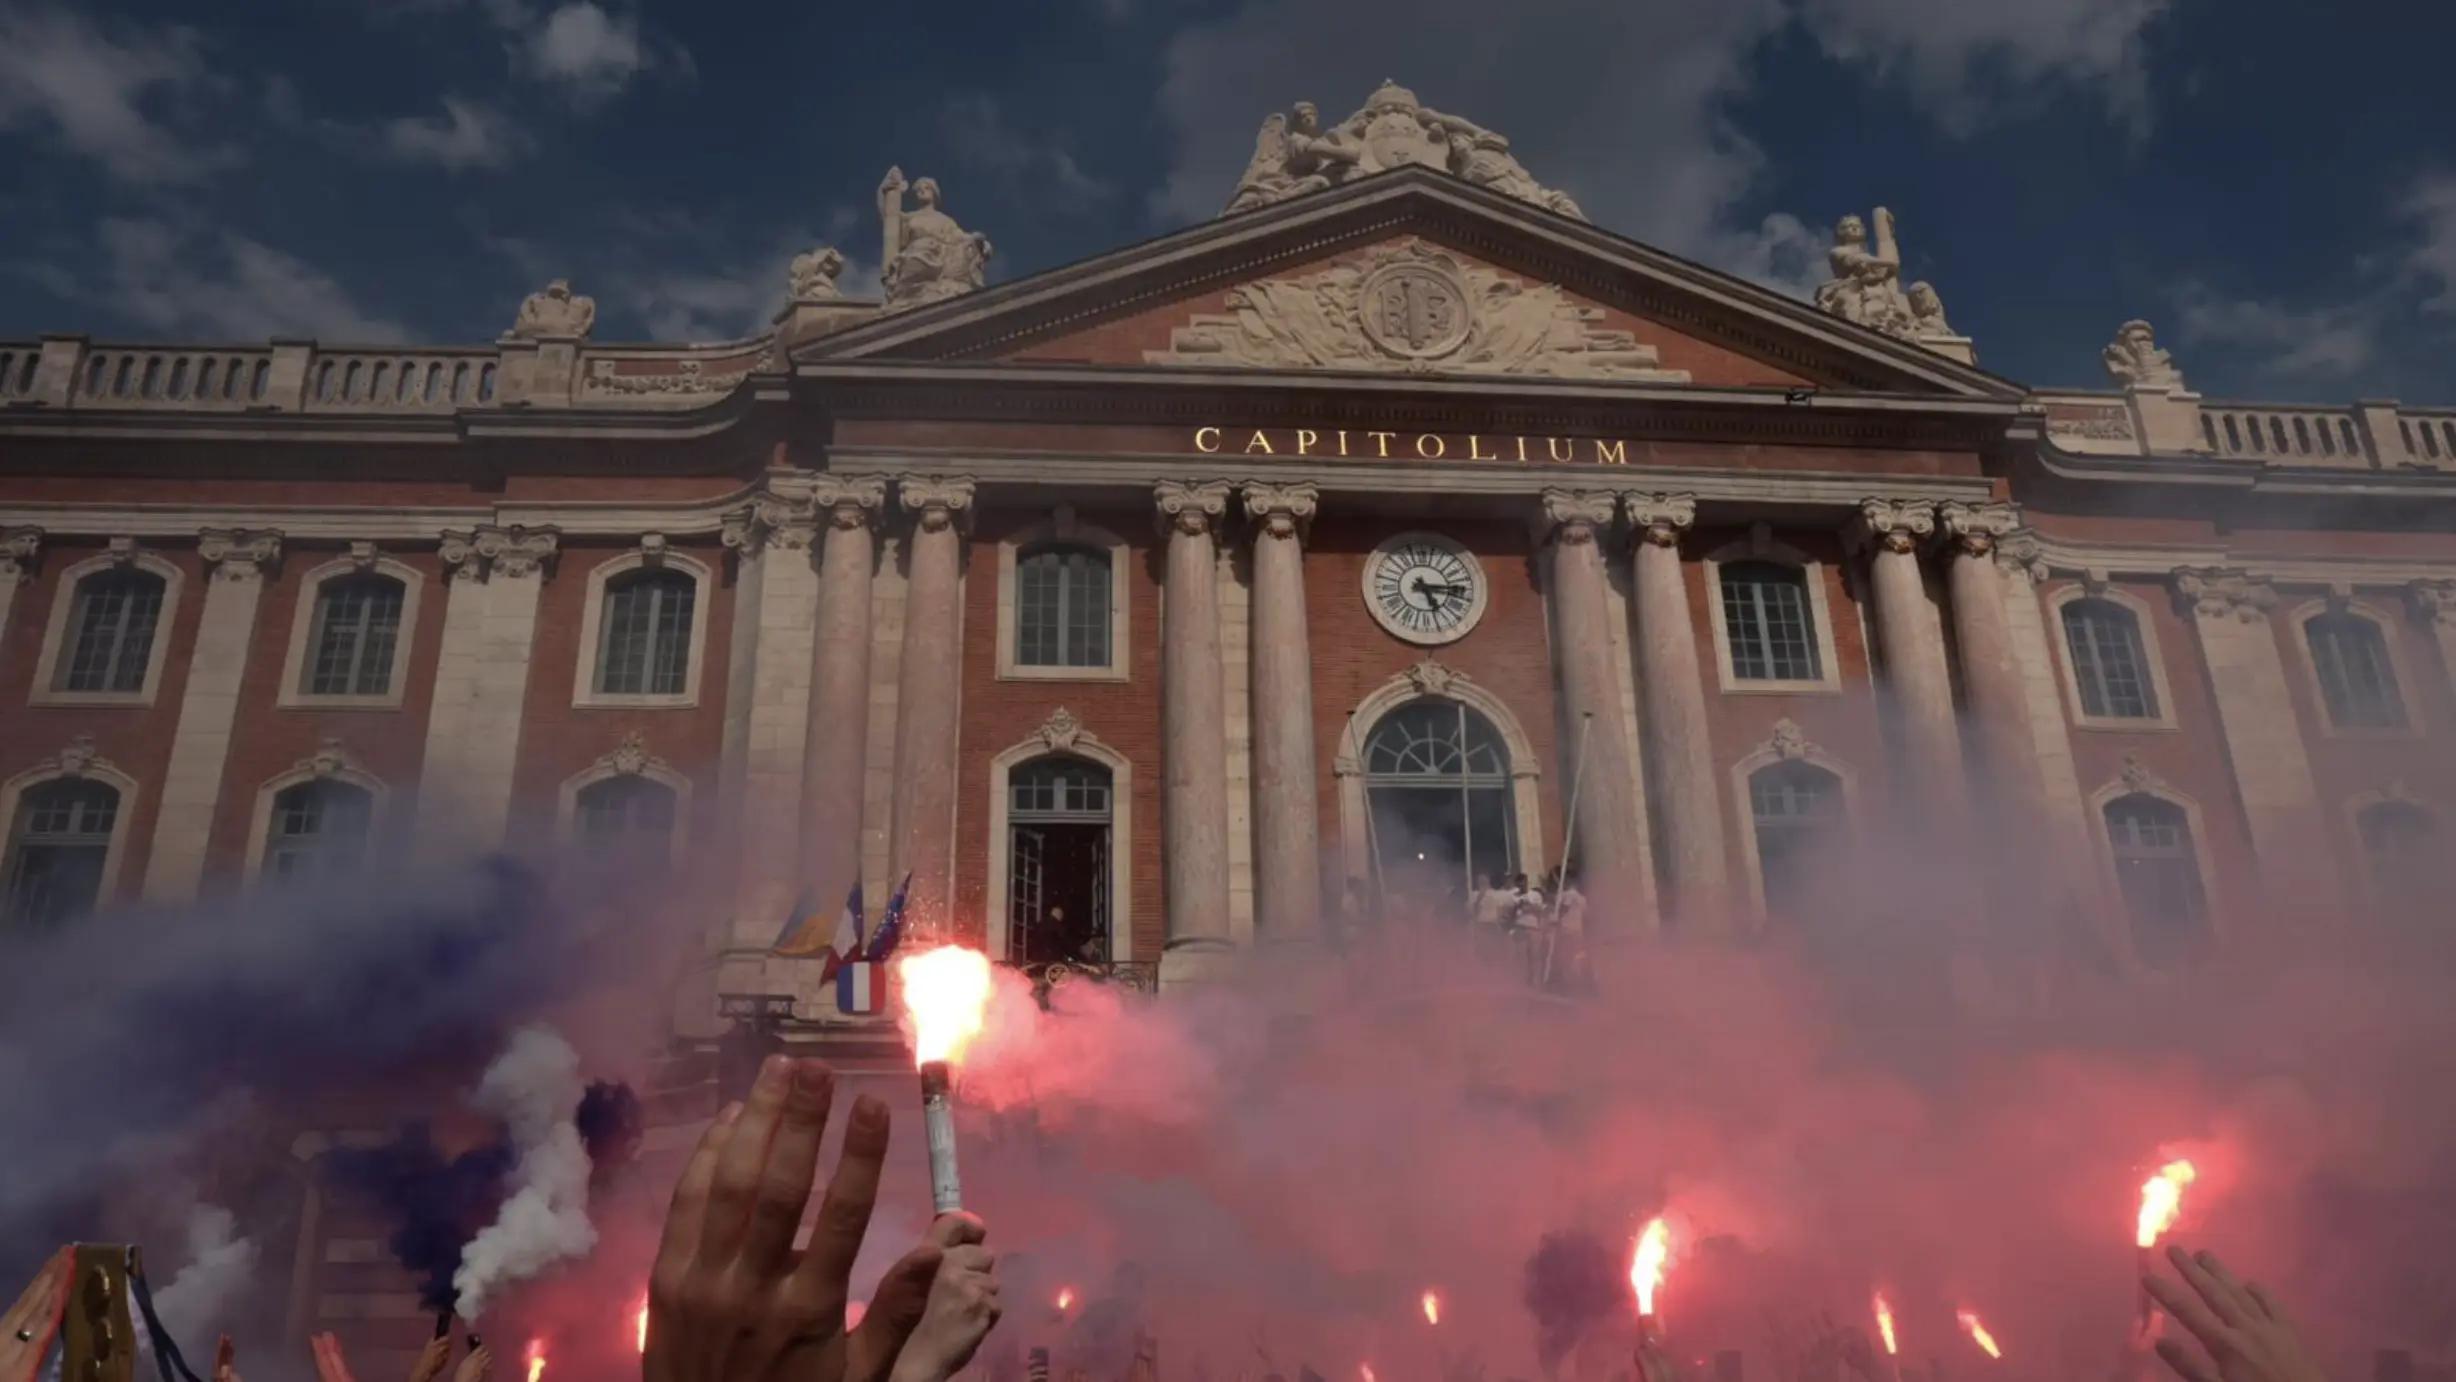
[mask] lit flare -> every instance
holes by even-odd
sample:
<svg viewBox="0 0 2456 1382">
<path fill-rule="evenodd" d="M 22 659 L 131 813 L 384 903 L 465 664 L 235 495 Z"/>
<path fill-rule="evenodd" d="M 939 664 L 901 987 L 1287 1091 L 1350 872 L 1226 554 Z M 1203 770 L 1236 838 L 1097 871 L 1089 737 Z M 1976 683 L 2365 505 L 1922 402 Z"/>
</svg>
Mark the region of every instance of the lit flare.
<svg viewBox="0 0 2456 1382">
<path fill-rule="evenodd" d="M 1369 1362 L 1359 1362 L 1359 1371 L 1361 1382 L 1378 1382 L 1377 1375 Z"/>
<path fill-rule="evenodd" d="M 2001 1349 L 1990 1332 L 1974 1311 L 1964 1308 L 1957 1311 L 1956 1317 L 1960 1326 L 1976 1345 L 1992 1359 L 2001 1359 L 2003 1355 Z"/>
<path fill-rule="evenodd" d="M 1076 1300 L 1075 1291 L 1070 1287 L 1062 1287 L 1058 1292 L 1055 1298 L 1055 1308 L 1061 1312 L 1071 1310 Z"/>
<path fill-rule="evenodd" d="M 635 1327 L 637 1350 L 644 1355 L 648 1336 L 649 1318 L 649 1305 L 644 1295 L 640 1300 L 635 1313 Z"/>
<path fill-rule="evenodd" d="M 1893 1315 L 1890 1305 L 1882 1292 L 1877 1292 L 1872 1298 L 1872 1307 L 1880 1338 L 1885 1352 L 1890 1356 L 1898 1356 L 1898 1348 Z"/>
<path fill-rule="evenodd" d="M 1635 1242 L 1630 1270 L 1630 1280 L 1636 1295 L 1640 1314 L 1649 1317 L 1654 1316 L 1656 1295 L 1664 1281 L 1670 1250 L 1670 1236 L 1666 1220 L 1657 1216 L 1647 1224 Z"/>
<path fill-rule="evenodd" d="M 1429 1325 L 1436 1325 L 1440 1324 L 1442 1304 L 1439 1294 L 1432 1290 L 1426 1290 L 1422 1295 L 1420 1301 L 1422 1312 Z"/>
<path fill-rule="evenodd" d="M 528 1344 L 525 1353 L 527 1382 L 539 1382 L 546 1368 L 547 1359 L 542 1339 L 531 1339 Z"/>
<path fill-rule="evenodd" d="M 904 1007 L 912 1022 L 916 1065 L 957 1061 L 970 1041 L 981 1032 L 992 987 L 992 969 L 987 955 L 962 946 L 946 945 L 906 956 L 896 962 Z"/>
<path fill-rule="evenodd" d="M 2166 1164 L 2144 1183 L 2136 1228 L 2136 1245 L 2143 1249 L 2154 1247 L 2158 1240 L 2175 1222 L 2180 1212 L 2183 1190 L 2197 1178 L 2196 1169 L 2189 1160 L 2177 1159 Z"/>
</svg>

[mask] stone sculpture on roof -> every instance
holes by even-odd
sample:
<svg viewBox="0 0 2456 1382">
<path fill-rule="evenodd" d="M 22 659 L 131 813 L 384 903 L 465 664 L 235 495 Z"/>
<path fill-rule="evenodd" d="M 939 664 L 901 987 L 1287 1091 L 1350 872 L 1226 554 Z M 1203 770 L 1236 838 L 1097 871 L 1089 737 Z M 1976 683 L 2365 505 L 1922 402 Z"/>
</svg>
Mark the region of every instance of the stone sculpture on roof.
<svg viewBox="0 0 2456 1382">
<path fill-rule="evenodd" d="M 1337 126 L 1321 129 L 1318 110 L 1311 102 L 1297 102 L 1289 112 L 1268 115 L 1259 132 L 1254 153 L 1223 214 L 1243 212 L 1384 171 L 1412 165 L 1438 169 L 1519 200 L 1583 221 L 1583 212 L 1568 195 L 1542 186 L 1510 152 L 1507 139 L 1466 119 L 1424 107 L 1410 90 L 1386 80 L 1359 111 Z"/>
<path fill-rule="evenodd" d="M 1922 281 L 1904 287 L 1900 278 L 1901 256 L 1892 212 L 1880 205 L 1873 212 L 1874 235 L 1872 244 L 1867 221 L 1852 213 L 1838 221 L 1829 253 L 1830 278 L 1817 287 L 1813 300 L 1819 309 L 1855 324 L 1918 343 L 1967 363 L 1971 360 L 1969 341 L 1955 333 L 1947 322 L 1939 295 L 1932 284 Z"/>
<path fill-rule="evenodd" d="M 573 293 L 567 279 L 555 278 L 543 289 L 525 298 L 507 335 L 513 339 L 585 338 L 593 326 L 596 310 L 593 298 Z"/>
<path fill-rule="evenodd" d="M 2102 359 L 2111 377 L 2118 383 L 2129 387 L 2162 388 L 2179 391 L 2185 387 L 2183 378 L 2170 353 L 2155 343 L 2153 326 L 2145 320 L 2133 319 L 2124 323 L 2111 343 L 2104 348 Z"/>
<path fill-rule="evenodd" d="M 992 247 L 987 235 L 966 230 L 940 208 L 941 192 L 934 178 L 924 177 L 911 184 L 914 206 L 904 206 L 906 183 L 899 167 L 891 167 L 878 190 L 884 240 L 881 262 L 886 305 L 890 311 L 938 302 L 983 287 Z"/>
</svg>

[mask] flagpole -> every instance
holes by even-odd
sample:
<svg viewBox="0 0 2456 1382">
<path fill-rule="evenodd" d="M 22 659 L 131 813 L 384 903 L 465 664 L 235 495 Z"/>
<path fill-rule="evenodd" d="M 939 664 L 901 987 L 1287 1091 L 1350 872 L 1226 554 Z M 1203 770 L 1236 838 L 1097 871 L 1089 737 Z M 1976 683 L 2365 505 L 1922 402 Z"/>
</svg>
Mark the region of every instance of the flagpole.
<svg viewBox="0 0 2456 1382">
<path fill-rule="evenodd" d="M 1382 864 L 1368 773 L 1355 732 L 1355 711 L 1351 710 L 1347 716 L 1345 732 L 1349 752 L 1356 763 L 1360 785 L 1359 790 L 1363 800 L 1365 833 L 1368 846 L 1370 873 L 1374 889 L 1374 903 L 1377 913 L 1384 904 L 1384 888 Z"/>
<path fill-rule="evenodd" d="M 1587 739 L 1594 713 L 1587 711 L 1582 716 L 1573 768 L 1572 789 L 1565 813 L 1564 838 L 1551 901 L 1552 917 L 1547 932 L 1540 982 L 1548 984 L 1554 940 L 1557 934 L 1560 911 L 1560 895 L 1567 885 L 1567 868 L 1572 856 L 1579 805 L 1582 795 L 1582 781 L 1586 760 Z"/>
</svg>

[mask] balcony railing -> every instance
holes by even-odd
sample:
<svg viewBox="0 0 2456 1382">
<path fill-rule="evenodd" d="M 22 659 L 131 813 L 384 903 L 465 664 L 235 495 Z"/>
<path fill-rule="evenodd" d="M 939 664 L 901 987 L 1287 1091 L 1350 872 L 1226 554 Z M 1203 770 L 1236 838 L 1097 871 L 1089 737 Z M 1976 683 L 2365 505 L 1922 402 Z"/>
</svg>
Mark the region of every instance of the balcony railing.
<svg viewBox="0 0 2456 1382">
<path fill-rule="evenodd" d="M 2295 462 L 2367 464 L 2371 459 L 2355 409 L 2347 408 L 2206 402 L 2201 407 L 2201 425 L 2210 451 L 2215 455 Z"/>
</svg>

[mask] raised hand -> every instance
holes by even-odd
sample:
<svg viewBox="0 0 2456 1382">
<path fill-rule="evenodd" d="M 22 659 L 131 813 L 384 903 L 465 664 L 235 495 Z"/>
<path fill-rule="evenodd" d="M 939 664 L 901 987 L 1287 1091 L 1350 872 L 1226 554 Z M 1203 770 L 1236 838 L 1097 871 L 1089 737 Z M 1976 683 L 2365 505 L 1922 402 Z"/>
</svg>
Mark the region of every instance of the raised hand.
<svg viewBox="0 0 2456 1382">
<path fill-rule="evenodd" d="M 776 1056 L 764 1064 L 746 1104 L 728 1106 L 703 1136 L 676 1187 L 651 1281 L 649 1331 L 643 1371 L 647 1382 L 883 1382 L 924 1311 L 945 1249 L 927 1241 L 889 1269 L 857 1329 L 844 1329 L 849 1276 L 874 1206 L 891 1123 L 886 1105 L 867 1095 L 856 1100 L 847 1123 L 840 1160 L 826 1191 L 807 1249 L 797 1254 L 792 1245 L 814 1184 L 820 1141 L 832 1103 L 835 1076 L 824 1063 Z"/>
<path fill-rule="evenodd" d="M 455 1382 L 482 1382 L 491 1374 L 492 1356 L 490 1347 L 480 1344 L 466 1355 L 454 1373 Z"/>
<path fill-rule="evenodd" d="M 318 1382 L 354 1382 L 337 1337 L 329 1332 L 309 1336 Z"/>
<path fill-rule="evenodd" d="M 448 1334 L 431 1339 L 424 1347 L 409 1374 L 409 1382 L 436 1382 L 451 1364 L 451 1341 Z"/>
<path fill-rule="evenodd" d="M 933 1224 L 924 1241 L 940 1253 L 921 1316 L 896 1358 L 889 1382 L 943 1382 L 965 1366 L 1000 1316 L 999 1287 L 993 1273 L 994 1257 L 983 1245 L 985 1228 L 977 1217 L 959 1212 L 943 1216 Z"/>
<path fill-rule="evenodd" d="M 2158 1354 L 2184 1382 L 2328 1382 L 2323 1372 L 2277 1305 L 2257 1283 L 2239 1283 L 2212 1253 L 2191 1254 L 2179 1245 L 2170 1245 L 2166 1252 L 2181 1281 L 2145 1274 L 2143 1286 L 2206 1350 L 2205 1356 L 2181 1338 L 2163 1337 L 2155 1345 Z"/>
<path fill-rule="evenodd" d="M 235 1346 L 230 1336 L 225 1334 L 219 1337 L 211 1376 L 212 1382 L 242 1382 L 235 1369 Z"/>
</svg>

